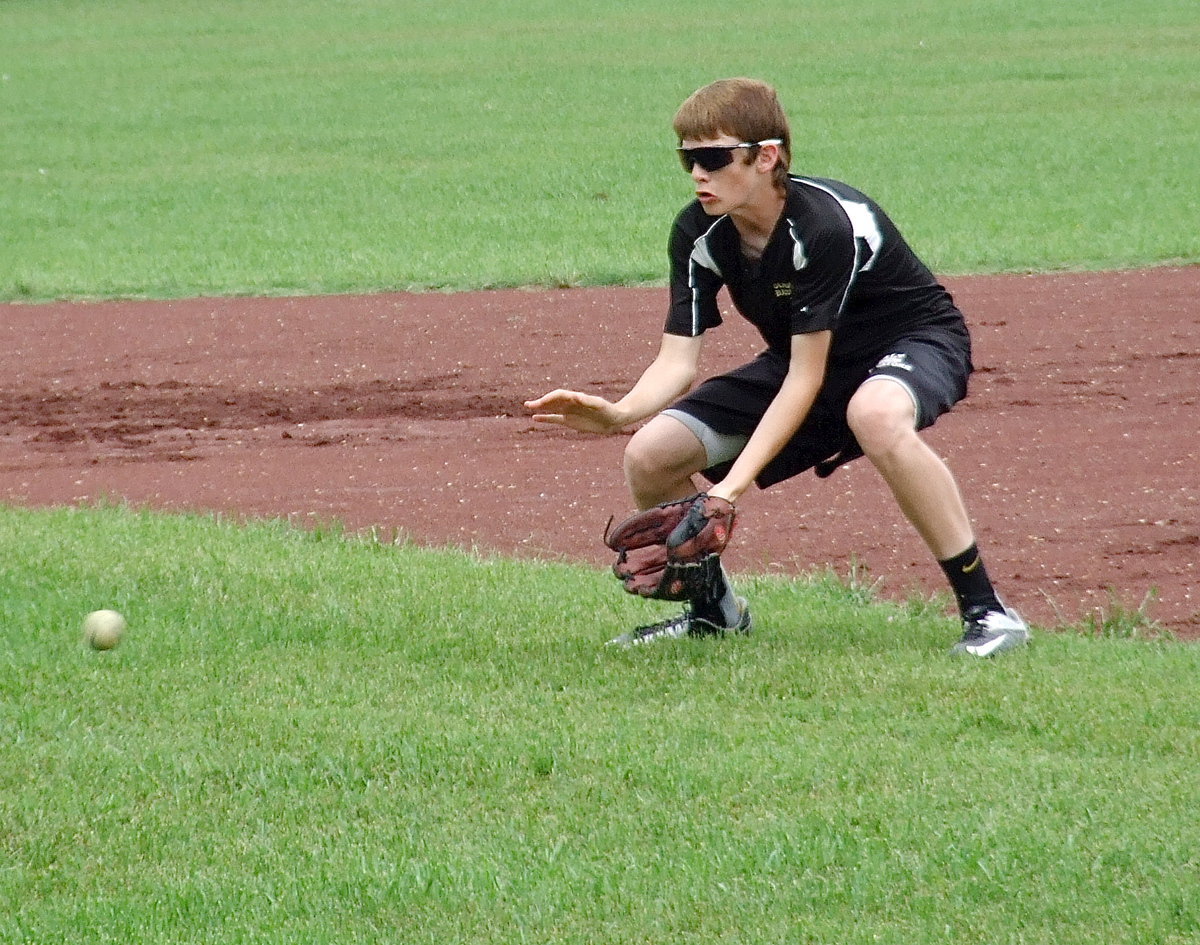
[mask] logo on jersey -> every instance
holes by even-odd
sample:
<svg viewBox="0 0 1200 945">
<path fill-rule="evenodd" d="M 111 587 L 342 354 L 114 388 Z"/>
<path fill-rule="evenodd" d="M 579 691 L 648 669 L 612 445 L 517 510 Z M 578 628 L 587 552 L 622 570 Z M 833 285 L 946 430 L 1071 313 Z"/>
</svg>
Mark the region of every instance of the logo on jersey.
<svg viewBox="0 0 1200 945">
<path fill-rule="evenodd" d="M 776 298 L 787 298 L 792 296 L 792 284 L 789 282 L 779 282 L 773 284 L 774 294 Z"/>
<path fill-rule="evenodd" d="M 914 367 L 909 361 L 907 354 L 903 353 L 893 353 L 885 356 L 876 364 L 874 370 L 893 368 L 899 369 L 910 372 L 914 372 Z"/>
</svg>

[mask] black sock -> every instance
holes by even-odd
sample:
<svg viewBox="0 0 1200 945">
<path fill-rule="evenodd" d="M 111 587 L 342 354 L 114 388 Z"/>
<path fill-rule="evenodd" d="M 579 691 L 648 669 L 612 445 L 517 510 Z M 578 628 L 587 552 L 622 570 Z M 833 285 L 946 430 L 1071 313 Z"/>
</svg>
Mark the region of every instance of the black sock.
<svg viewBox="0 0 1200 945">
<path fill-rule="evenodd" d="M 692 611 L 696 616 L 721 626 L 732 627 L 737 624 L 740 614 L 737 599 L 721 565 L 705 597 L 691 601 Z"/>
<path fill-rule="evenodd" d="M 939 562 L 950 583 L 960 611 L 964 616 L 971 610 L 982 607 L 991 610 L 1003 611 L 1003 606 L 997 596 L 978 551 L 977 544 L 972 544 L 966 551 L 950 559 Z"/>
</svg>

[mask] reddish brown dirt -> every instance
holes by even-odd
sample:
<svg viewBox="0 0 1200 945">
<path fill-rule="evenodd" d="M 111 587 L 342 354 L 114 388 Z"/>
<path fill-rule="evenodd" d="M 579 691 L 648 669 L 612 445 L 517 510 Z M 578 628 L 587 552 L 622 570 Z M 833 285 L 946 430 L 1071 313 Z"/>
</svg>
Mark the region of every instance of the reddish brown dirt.
<svg viewBox="0 0 1200 945">
<path fill-rule="evenodd" d="M 576 559 L 602 569 L 609 561 L 598 537 L 607 517 L 630 512 L 620 472 L 623 437 L 598 438 L 532 424 L 521 401 L 558 385 L 621 394 L 655 352 L 664 304 L 662 289 L 446 294 L 0 306 L 0 502 L 23 505 L 90 503 L 119 497 L 140 506 L 288 518 L 298 523 L 332 523 L 530 557 Z M 1200 268 L 947 280 L 973 326 L 978 369 L 969 399 L 929 432 L 930 442 L 947 458 L 966 494 L 993 577 L 1010 602 L 1043 627 L 1145 606 L 1148 614 L 1181 637 L 1200 636 L 1200 603 L 1193 591 L 1200 555 L 1200 449 L 1196 376 L 1200 368 Z M 831 566 L 843 576 L 855 567 L 893 597 L 944 590 L 940 572 L 895 509 L 873 468 L 861 460 L 822 482 L 809 475 L 742 499 L 742 525 L 728 560 L 733 571 L 791 573 Z M 757 347 L 749 328 L 733 317 L 709 344 L 712 371 L 744 358 Z"/>
</svg>

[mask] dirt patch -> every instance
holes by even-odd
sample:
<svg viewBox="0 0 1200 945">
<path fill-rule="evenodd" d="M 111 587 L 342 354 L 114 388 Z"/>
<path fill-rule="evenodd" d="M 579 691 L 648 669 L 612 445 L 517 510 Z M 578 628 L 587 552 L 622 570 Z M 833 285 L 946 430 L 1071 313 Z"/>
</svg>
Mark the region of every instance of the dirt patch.
<svg viewBox="0 0 1200 945">
<path fill-rule="evenodd" d="M 659 289 L 582 290 L 0 306 L 0 502 L 28 505 L 87 503 L 110 497 L 163 509 L 199 509 L 406 533 L 418 540 L 608 566 L 599 536 L 607 516 L 630 512 L 619 469 L 624 437 L 598 438 L 534 426 L 520 403 L 557 385 L 616 395 L 625 391 L 655 352 L 666 299 Z M 1141 271 L 947 280 L 973 328 L 978 369 L 969 399 L 928 433 L 960 479 L 993 575 L 1007 599 L 1043 627 L 1147 603 L 1147 613 L 1182 637 L 1200 636 L 1200 606 L 1192 590 L 1200 557 L 1200 467 L 1196 379 L 1200 364 L 1200 267 Z M 843 575 L 857 566 L 893 597 L 944 590 L 940 572 L 894 506 L 870 464 L 858 461 L 824 482 L 808 476 L 744 497 L 738 538 L 728 557 L 732 571 L 797 573 L 830 566 Z M 754 333 L 734 315 L 713 337 L 710 372 L 738 363 L 758 349 Z"/>
</svg>

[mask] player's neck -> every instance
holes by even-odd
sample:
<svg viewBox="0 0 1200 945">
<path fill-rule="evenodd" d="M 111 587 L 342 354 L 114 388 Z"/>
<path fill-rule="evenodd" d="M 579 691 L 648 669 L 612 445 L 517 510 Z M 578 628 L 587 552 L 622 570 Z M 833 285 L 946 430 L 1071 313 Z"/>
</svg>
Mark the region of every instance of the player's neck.
<svg viewBox="0 0 1200 945">
<path fill-rule="evenodd" d="M 773 186 L 763 191 L 761 198 L 748 202 L 729 214 L 741 238 L 742 252 L 749 257 L 754 258 L 761 256 L 773 233 L 783 212 L 785 201 L 785 194 Z"/>
</svg>

